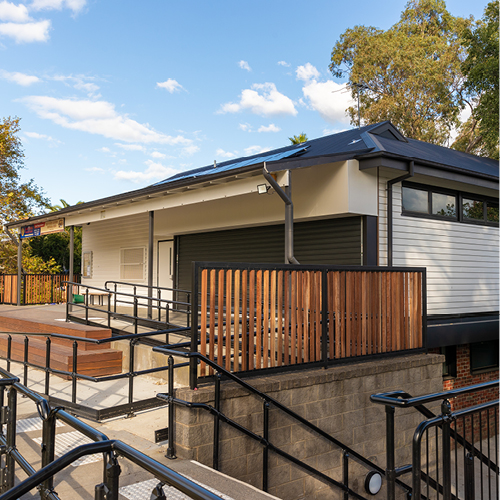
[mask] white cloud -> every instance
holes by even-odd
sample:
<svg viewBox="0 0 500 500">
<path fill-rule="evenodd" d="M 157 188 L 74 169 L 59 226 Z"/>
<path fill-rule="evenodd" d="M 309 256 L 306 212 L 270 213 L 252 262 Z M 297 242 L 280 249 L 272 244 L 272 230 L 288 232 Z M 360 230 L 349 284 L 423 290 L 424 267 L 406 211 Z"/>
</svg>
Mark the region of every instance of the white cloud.
<svg viewBox="0 0 500 500">
<path fill-rule="evenodd" d="M 40 81 L 39 77 L 24 74 L 19 72 L 8 72 L 0 69 L 0 76 L 5 79 L 12 82 L 16 83 L 22 86 L 27 86 L 31 85 Z"/>
<path fill-rule="evenodd" d="M 111 153 L 111 150 L 107 147 L 102 147 L 97 150 L 97 151 L 105 153 Z"/>
<path fill-rule="evenodd" d="M 163 82 L 157 82 L 157 87 L 166 89 L 169 93 L 173 93 L 177 91 L 185 90 L 183 86 L 179 84 L 176 80 L 169 78 L 167 81 Z"/>
<path fill-rule="evenodd" d="M 237 157 L 238 156 L 238 152 L 237 151 L 233 152 L 224 151 L 223 149 L 219 148 L 216 151 L 216 157 L 220 158 L 224 158 L 228 159 Z"/>
<path fill-rule="evenodd" d="M 127 144 L 115 143 L 115 145 L 125 150 L 130 151 L 143 151 L 145 150 L 144 146 L 137 144 Z"/>
<path fill-rule="evenodd" d="M 43 20 L 38 22 L 30 22 L 22 24 L 9 22 L 0 24 L 0 36 L 9 37 L 14 39 L 18 43 L 43 42 L 47 41 L 49 38 L 49 30 L 51 26 L 50 20 Z"/>
<path fill-rule="evenodd" d="M 36 132 L 24 132 L 24 135 L 28 137 L 29 138 L 35 139 L 44 140 L 48 142 L 52 145 L 58 144 L 62 144 L 62 142 L 47 135 L 38 133 Z"/>
<path fill-rule="evenodd" d="M 97 98 L 101 96 L 95 93 L 101 88 L 94 82 L 95 78 L 90 76 L 82 75 L 56 75 L 49 78 L 55 81 L 62 82 L 66 85 L 71 86 L 76 89 L 87 93 L 87 96 Z"/>
<path fill-rule="evenodd" d="M 153 158 L 159 159 L 163 159 L 166 158 L 166 155 L 157 151 L 154 151 L 149 155 Z"/>
<path fill-rule="evenodd" d="M 244 124 L 239 124 L 238 127 L 241 130 L 246 132 L 250 132 L 252 129 L 251 125 L 247 123 L 242 123 Z"/>
<path fill-rule="evenodd" d="M 299 66 L 296 70 L 296 75 L 298 80 L 302 80 L 306 82 L 313 79 L 317 79 L 321 76 L 319 72 L 311 63 L 307 63 L 303 66 Z"/>
<path fill-rule="evenodd" d="M 103 101 L 60 99 L 47 96 L 28 96 L 19 100 L 43 119 L 48 119 L 61 126 L 67 128 L 101 135 L 105 137 L 121 141 L 135 143 L 157 143 L 173 145 L 189 145 L 192 141 L 181 136 L 173 137 L 154 130 L 147 124 L 143 124 L 131 119 L 125 114 L 120 114 L 115 111 L 113 104 Z"/>
<path fill-rule="evenodd" d="M 306 65 L 298 67 L 296 71 L 297 79 L 305 82 L 302 89 L 305 99 L 305 103 L 309 108 L 319 112 L 323 119 L 331 123 L 348 123 L 348 119 L 346 116 L 346 109 L 353 103 L 349 93 L 346 88 L 345 84 L 338 84 L 330 80 L 322 82 L 318 80 L 320 73 L 312 64 L 308 63 Z"/>
<path fill-rule="evenodd" d="M 265 126 L 263 125 L 259 127 L 258 132 L 278 132 L 282 129 L 274 124 L 270 124 L 269 126 Z"/>
<path fill-rule="evenodd" d="M 200 150 L 199 146 L 195 145 L 189 145 L 191 146 L 187 146 L 182 149 L 182 155 L 185 156 L 190 156 L 194 154 Z"/>
<path fill-rule="evenodd" d="M 250 156 L 268 151 L 269 151 L 269 148 L 263 147 L 256 145 L 252 145 L 254 146 L 246 147 L 244 151 L 247 156 Z"/>
<path fill-rule="evenodd" d="M 84 170 L 89 172 L 104 173 L 105 171 L 105 170 L 99 167 L 88 167 L 90 168 L 85 168 Z M 108 149 L 106 148 L 101 148 L 104 149 Z"/>
<path fill-rule="evenodd" d="M 16 5 L 13 3 L 4 0 L 0 2 L 0 21 L 9 21 L 17 23 L 24 23 L 30 21 L 31 19 L 29 16 L 27 7 L 22 4 Z"/>
<path fill-rule="evenodd" d="M 71 10 L 75 13 L 80 11 L 86 4 L 86 0 L 34 0 L 30 6 L 34 10 L 62 10 L 63 8 L 67 8 Z"/>
<path fill-rule="evenodd" d="M 285 62 L 287 61 L 278 61 L 278 65 L 286 67 L 290 67 L 291 65 L 292 64 Z"/>
<path fill-rule="evenodd" d="M 344 131 L 349 130 L 348 128 L 325 128 L 324 130 L 323 128 L 322 135 L 324 136 L 336 134 L 340 133 Z"/>
<path fill-rule="evenodd" d="M 146 170 L 142 171 L 118 171 L 114 173 L 114 179 L 127 180 L 137 183 L 146 182 L 144 181 L 161 180 L 170 177 L 178 173 L 178 170 L 171 167 L 166 167 L 158 163 L 148 159 L 145 163 L 147 166 Z"/>
<path fill-rule="evenodd" d="M 249 72 L 252 71 L 250 66 L 249 65 L 247 61 L 242 60 L 238 62 L 238 66 L 242 69 L 249 71 Z"/>
<path fill-rule="evenodd" d="M 251 89 L 246 89 L 242 91 L 239 103 L 227 103 L 221 106 L 219 113 L 235 113 L 243 110 L 247 110 L 255 114 L 263 116 L 286 115 L 296 115 L 297 112 L 291 99 L 278 91 L 274 83 L 266 83 L 262 84 L 253 84 Z"/>
</svg>

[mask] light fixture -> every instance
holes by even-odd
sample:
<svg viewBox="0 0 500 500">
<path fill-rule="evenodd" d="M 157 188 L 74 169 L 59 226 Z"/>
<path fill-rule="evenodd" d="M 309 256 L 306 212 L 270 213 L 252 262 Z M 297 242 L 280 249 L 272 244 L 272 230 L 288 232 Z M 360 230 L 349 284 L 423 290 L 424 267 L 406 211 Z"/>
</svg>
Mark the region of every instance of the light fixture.
<svg viewBox="0 0 500 500">
<path fill-rule="evenodd" d="M 267 193 L 270 188 L 270 186 L 266 184 L 259 184 L 261 185 L 257 185 L 257 190 L 258 194 L 267 194 Z"/>
<path fill-rule="evenodd" d="M 367 475 L 365 481 L 365 488 L 366 492 L 372 495 L 376 495 L 381 489 L 382 485 L 382 477 L 380 473 L 375 471 L 370 471 Z"/>
</svg>

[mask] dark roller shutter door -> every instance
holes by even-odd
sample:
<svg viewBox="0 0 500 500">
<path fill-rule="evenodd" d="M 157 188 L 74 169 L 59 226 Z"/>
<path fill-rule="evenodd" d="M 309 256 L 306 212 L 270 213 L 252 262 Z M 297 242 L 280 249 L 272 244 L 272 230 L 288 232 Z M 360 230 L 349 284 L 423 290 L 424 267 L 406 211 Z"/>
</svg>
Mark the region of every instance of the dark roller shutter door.
<svg viewBox="0 0 500 500">
<path fill-rule="evenodd" d="M 209 232 L 178 236 L 178 271 L 177 287 L 183 289 L 191 289 L 191 261 L 271 263 L 284 263 L 284 225 L 275 225 L 240 229 Z M 294 223 L 294 239 L 295 255 L 300 264 L 318 264 L 361 265 L 361 217 L 350 217 L 348 218 Z"/>
</svg>

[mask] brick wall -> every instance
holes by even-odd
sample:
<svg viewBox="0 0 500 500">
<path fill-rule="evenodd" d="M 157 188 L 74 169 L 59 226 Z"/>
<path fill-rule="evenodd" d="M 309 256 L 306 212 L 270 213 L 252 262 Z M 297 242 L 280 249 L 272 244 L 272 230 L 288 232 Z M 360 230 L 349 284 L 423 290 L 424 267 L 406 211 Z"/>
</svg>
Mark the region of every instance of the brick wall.
<svg viewBox="0 0 500 500">
<path fill-rule="evenodd" d="M 313 370 L 284 373 L 266 377 L 247 379 L 252 385 L 290 408 L 385 470 L 385 407 L 371 403 L 370 394 L 395 390 L 404 390 L 415 396 L 442 390 L 442 368 L 443 356 L 419 354 Z M 270 442 L 335 479 L 342 481 L 342 450 L 305 428 L 282 412 L 270 406 Z M 258 487 L 262 487 L 262 446 L 226 424 L 220 423 L 220 471 Z M 341 499 L 344 495 L 275 454 L 269 453 L 269 493 L 286 500 L 313 499 Z M 212 467 L 213 447 L 214 417 L 205 411 L 176 406 L 176 454 L 181 458 L 193 459 Z M 261 399 L 249 394 L 231 381 L 222 384 L 221 410 L 229 417 L 258 434 L 263 436 L 263 403 Z M 396 415 L 396 462 L 398 466 L 411 462 L 411 439 L 416 427 L 424 418 L 413 410 L 397 410 Z M 184 388 L 176 390 L 176 397 L 185 401 L 214 404 L 213 383 L 194 391 Z M 364 496 L 364 479 L 368 470 L 350 459 L 350 488 Z M 386 498 L 384 486 L 375 498 Z"/>
<path fill-rule="evenodd" d="M 486 382 L 497 380 L 499 377 L 499 369 L 475 373 L 471 373 L 470 354 L 470 348 L 469 344 L 464 344 L 456 346 L 457 377 L 443 379 L 443 390 L 450 390 Z M 498 388 L 494 388 L 460 396 L 450 401 L 451 405 L 452 411 L 456 411 L 468 407 L 477 405 L 498 399 L 499 395 Z M 460 419 L 455 425 L 456 430 L 462 435 L 465 426 L 465 436 L 470 442 L 472 439 L 472 429 L 477 435 L 479 432 L 479 426 L 484 437 L 488 431 L 488 421 L 489 423 L 489 433 L 495 433 L 495 412 L 498 416 L 498 410 L 490 410 L 490 415 L 489 419 L 483 418 L 480 426 L 478 418 L 474 419 L 474 425 L 470 418 L 463 422 Z M 439 353 L 440 349 L 433 349 L 432 352 Z"/>
</svg>

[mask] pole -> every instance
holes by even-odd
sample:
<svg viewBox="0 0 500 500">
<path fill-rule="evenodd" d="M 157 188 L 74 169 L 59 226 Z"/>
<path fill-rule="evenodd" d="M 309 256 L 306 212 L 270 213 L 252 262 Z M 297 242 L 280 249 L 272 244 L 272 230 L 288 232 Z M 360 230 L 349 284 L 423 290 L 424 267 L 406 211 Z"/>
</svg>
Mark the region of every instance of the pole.
<svg viewBox="0 0 500 500">
<path fill-rule="evenodd" d="M 17 306 L 21 306 L 21 296 L 22 274 L 22 240 L 19 236 L 18 244 L 17 261 L 18 272 L 17 283 Z"/>
<path fill-rule="evenodd" d="M 69 249 L 70 253 L 69 258 L 69 281 L 72 282 L 74 281 L 74 226 L 70 226 L 70 236 Z M 67 288 L 67 295 L 66 299 L 68 304 L 71 304 L 73 301 L 73 294 L 72 292 L 73 288 L 71 284 Z M 69 305 L 69 312 L 71 312 L 71 306 Z"/>
</svg>

